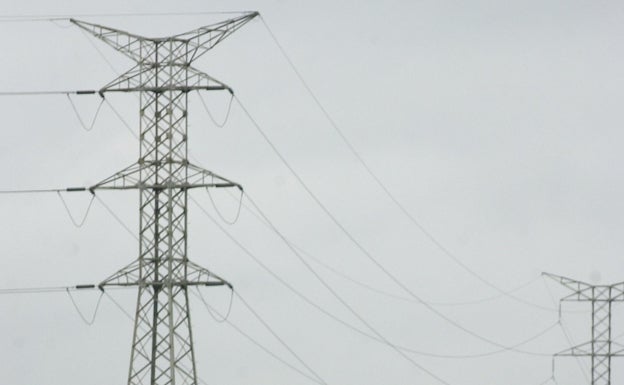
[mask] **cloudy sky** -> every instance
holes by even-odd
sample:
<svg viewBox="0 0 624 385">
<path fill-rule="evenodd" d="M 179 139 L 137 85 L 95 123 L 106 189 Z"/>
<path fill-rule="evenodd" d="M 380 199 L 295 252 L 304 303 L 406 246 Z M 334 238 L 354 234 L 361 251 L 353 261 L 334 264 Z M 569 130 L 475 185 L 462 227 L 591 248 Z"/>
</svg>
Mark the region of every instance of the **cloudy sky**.
<svg viewBox="0 0 624 385">
<path fill-rule="evenodd" d="M 390 342 L 419 352 L 400 355 L 392 347 L 356 333 L 300 299 L 274 277 L 279 277 L 330 314 L 363 331 L 367 327 L 330 294 L 281 240 L 245 207 L 234 226 L 221 221 L 205 190 L 191 193 L 201 206 L 189 205 L 189 258 L 228 279 L 247 302 L 327 384 L 437 384 L 420 366 L 453 385 L 501 384 L 537 385 L 551 378 L 551 354 L 589 340 L 591 315 L 588 304 L 565 303 L 559 325 L 556 300 L 567 293 L 556 282 L 539 277 L 545 271 L 597 284 L 622 282 L 624 187 L 619 166 L 624 160 L 622 129 L 624 4 L 613 1 L 352 1 L 348 2 L 226 1 L 47 2 L 5 0 L 2 15 L 86 15 L 82 19 L 150 36 L 166 36 L 218 21 L 232 15 L 121 17 L 102 14 L 258 10 L 343 133 L 389 190 L 436 240 L 437 245 L 400 211 L 347 148 L 293 72 L 261 20 L 254 20 L 195 63 L 196 67 L 227 84 L 313 193 L 372 257 L 429 307 L 419 303 L 364 255 L 324 213 L 274 153 L 236 102 L 223 129 L 213 124 L 196 95 L 190 95 L 189 122 L 190 151 L 196 163 L 242 184 L 251 198 L 302 253 L 309 265 L 359 314 Z M 108 205 L 135 234 L 138 226 L 137 192 L 101 192 L 80 229 L 73 226 L 57 194 L 0 196 L 2 260 L 0 288 L 41 287 L 96 283 L 137 257 L 138 244 L 101 203 Z M 66 293 L 0 295 L 0 381 L 10 385 L 80 385 L 126 383 L 133 325 L 109 297 L 103 298 L 93 326 L 84 325 Z M 138 142 L 106 103 L 89 133 L 83 130 L 66 96 L 9 96 L 1 98 L 0 189 L 52 188 L 93 184 L 137 160 Z M 19 91 L 97 89 L 133 65 L 128 59 L 66 22 L 9 22 L 1 17 L 0 92 Z M 193 295 L 191 304 L 198 373 L 205 385 L 314 384 L 240 335 L 232 324 L 303 373 L 309 373 L 262 325 L 239 299 L 234 300 L 228 324 L 216 322 Z M 557 358 L 555 375 L 560 384 L 587 384 L 588 360 Z M 139 102 L 133 95 L 109 95 L 108 100 L 136 133 Z M 211 195 L 225 220 L 235 216 L 238 202 L 222 190 Z M 225 92 L 203 95 L 217 121 L 226 115 L 229 98 Z M 210 305 L 225 313 L 230 297 L 226 289 L 210 288 L 201 291 Z M 73 100 L 83 120 L 90 121 L 99 105 L 98 96 L 79 96 Z M 63 195 L 74 217 L 81 218 L 89 203 L 89 194 Z M 98 292 L 74 293 L 77 306 L 90 317 L 98 301 Z M 127 312 L 134 313 L 135 291 L 109 292 Z M 274 274 L 263 269 L 214 224 L 201 207 Z M 622 343 L 624 311 L 615 305 L 613 334 Z M 613 359 L 613 384 L 624 380 L 624 362 Z M 514 350 L 501 350 L 541 334 Z M 511 296 L 499 293 L 519 287 Z"/>
</svg>

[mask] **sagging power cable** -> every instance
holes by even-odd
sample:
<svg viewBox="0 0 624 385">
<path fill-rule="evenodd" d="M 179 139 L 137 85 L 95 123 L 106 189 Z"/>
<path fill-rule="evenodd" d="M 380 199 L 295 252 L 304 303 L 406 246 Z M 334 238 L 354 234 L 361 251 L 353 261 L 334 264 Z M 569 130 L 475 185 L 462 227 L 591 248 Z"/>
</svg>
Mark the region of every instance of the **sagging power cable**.
<svg viewBox="0 0 624 385">
<path fill-rule="evenodd" d="M 298 361 L 313 375 L 319 380 L 322 384 L 327 385 L 327 382 L 321 377 L 287 344 L 259 314 L 238 292 L 233 290 L 233 292 L 235 295 L 248 310 L 269 332 L 275 338 L 279 341 L 281 345 L 285 347 L 291 354 Z"/>
<path fill-rule="evenodd" d="M 74 226 L 78 228 L 83 226 L 88 216 L 93 203 L 96 196 L 94 192 L 91 190 L 92 195 L 86 210 L 81 219 L 77 220 L 71 212 L 67 204 L 60 191 L 57 191 L 57 194 L 62 203 L 65 210 Z"/>
<path fill-rule="evenodd" d="M 197 91 L 200 101 L 203 107 L 213 124 L 219 128 L 223 128 L 227 122 L 229 118 L 233 102 L 234 94 L 230 92 L 230 100 L 229 100 L 225 115 L 221 123 L 217 122 L 217 121 L 205 102 L 204 98 L 202 96 L 200 91 Z"/>
<path fill-rule="evenodd" d="M 227 286 L 230 290 L 230 295 L 229 304 L 227 310 L 224 315 L 219 318 L 214 315 L 217 314 L 221 314 L 218 312 L 213 312 L 205 299 L 202 294 L 198 286 L 195 287 L 195 288 L 199 298 L 206 308 L 211 317 L 214 321 L 218 323 L 222 323 L 227 322 L 231 312 L 232 308 L 234 295 L 234 291 L 231 286 Z"/>
<path fill-rule="evenodd" d="M 102 96 L 99 104 L 98 105 L 94 115 L 89 125 L 87 125 L 81 116 L 71 97 L 71 94 L 66 94 L 66 95 L 69 102 L 75 115 L 81 126 L 85 131 L 90 132 L 93 128 L 99 115 L 102 105 L 104 104 L 105 98 Z"/>
<path fill-rule="evenodd" d="M 214 209 L 217 214 L 223 221 L 229 225 L 235 224 L 239 218 L 241 210 L 242 205 L 243 195 L 244 194 L 243 190 L 239 188 L 240 195 L 238 199 L 238 207 L 235 215 L 233 219 L 231 220 L 226 219 L 217 206 L 213 198 L 209 187 L 205 187 L 210 201 Z"/>
<path fill-rule="evenodd" d="M 74 299 L 69 288 L 66 288 L 66 292 L 70 299 L 73 306 L 80 317 L 85 324 L 89 326 L 93 325 L 99 309 L 102 298 L 103 298 L 104 292 L 102 289 L 98 298 L 94 311 L 91 317 L 87 318 L 80 309 Z"/>
<path fill-rule="evenodd" d="M 269 355 L 281 363 L 299 374 L 317 384 L 324 385 L 319 380 L 309 374 L 304 372 L 281 357 L 260 343 L 260 342 L 244 331 L 231 320 L 229 318 L 225 320 L 225 324 L 226 323 L 242 336 Z M 209 313 L 215 313 L 224 318 L 217 310 L 206 301 L 202 300 L 201 302 Z M 192 294 L 199 298 L 198 294 L 192 291 Z"/>
<path fill-rule="evenodd" d="M 373 286 L 359 280 L 341 271 L 318 258 L 295 243 L 290 240 L 288 241 L 303 255 L 328 271 L 339 277 L 365 289 L 389 298 L 393 298 L 397 300 L 415 303 L 422 303 L 410 297 L 396 294 Z M 476 305 L 495 300 L 505 295 L 498 293 L 491 296 L 463 301 L 448 302 L 440 301 L 434 301 L 426 300 L 430 305 L 441 307 L 451 307 Z M 508 292 L 516 292 L 531 285 L 542 278 L 540 274 L 533 278 L 509 290 Z M 257 221 L 270 230 L 270 225 L 267 223 L 246 204 L 243 201 L 242 205 Z M 233 200 L 239 201 L 239 198 L 234 197 L 228 190 L 228 193 Z"/>
<path fill-rule="evenodd" d="M 330 285 L 317 274 L 303 258 L 301 258 L 302 262 L 317 279 L 342 305 L 374 334 L 389 347 L 394 350 L 400 355 L 414 366 L 422 371 L 432 378 L 441 383 L 446 385 L 450 385 L 449 383 L 431 371 L 415 361 L 395 345 L 390 342 L 367 321 L 334 290 Z M 297 254 L 296 250 L 286 243 L 289 248 L 296 254 Z M 189 198 L 197 205 L 200 206 L 192 197 Z M 279 232 L 275 229 L 277 234 L 281 236 Z M 224 229 L 221 230 L 229 235 Z M 229 237 L 235 241 L 233 237 Z M 203 210 L 206 214 L 208 213 L 204 210 Z"/>
<path fill-rule="evenodd" d="M 467 334 L 472 336 L 477 339 L 499 348 L 507 349 L 506 346 L 481 335 L 455 321 L 418 296 L 414 291 L 409 288 L 383 265 L 361 244 L 318 198 L 272 142 L 256 120 L 252 116 L 236 95 L 235 98 L 241 108 L 253 125 L 276 155 L 288 169 L 309 196 L 319 207 L 324 213 L 365 257 L 370 261 L 381 271 L 398 286 L 414 299 L 422 303 L 424 307 L 444 321 Z M 309 266 L 301 256 L 291 245 L 286 242 L 287 246 L 292 249 L 294 253 L 305 265 Z M 266 217 L 250 198 L 248 193 L 247 197 L 259 213 L 266 219 Z M 280 238 L 285 239 L 274 226 L 272 226 Z"/>
<path fill-rule="evenodd" d="M 552 311 L 552 309 L 527 301 L 519 297 L 515 296 L 508 289 L 507 291 L 499 287 L 471 268 L 466 264 L 446 247 L 412 214 L 407 209 L 395 196 L 380 178 L 372 169 L 357 150 L 341 129 L 304 78 L 262 15 L 260 15 L 260 19 L 273 41 L 292 70 L 315 104 L 349 150 L 384 193 L 404 215 L 410 222 L 444 254 L 460 267 L 481 282 L 501 294 L 522 304 L 543 310 Z"/>
<path fill-rule="evenodd" d="M 353 325 L 330 312 L 315 302 L 298 290 L 268 267 L 263 261 L 229 233 L 220 223 L 209 214 L 207 210 L 191 197 L 189 198 L 223 234 L 227 237 L 246 255 L 271 276 L 301 300 L 309 305 L 332 320 L 358 334 L 381 344 L 386 345 L 386 343 L 378 337 L 363 330 Z M 397 348 L 406 352 L 422 356 L 444 359 L 457 359 L 478 358 L 495 355 L 506 352 L 512 352 L 532 356 L 552 356 L 549 354 L 525 351 L 518 348 L 544 335 L 558 325 L 558 321 L 523 341 L 507 347 L 487 352 L 468 354 L 438 354 L 415 349 L 398 344 L 394 344 Z"/>
</svg>

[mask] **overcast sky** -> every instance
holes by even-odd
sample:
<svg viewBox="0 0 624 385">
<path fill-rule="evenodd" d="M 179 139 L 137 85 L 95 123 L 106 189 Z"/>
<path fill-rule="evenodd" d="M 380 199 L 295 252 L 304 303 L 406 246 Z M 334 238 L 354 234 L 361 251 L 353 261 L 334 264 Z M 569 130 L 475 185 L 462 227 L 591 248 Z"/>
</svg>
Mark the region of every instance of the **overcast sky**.
<svg viewBox="0 0 624 385">
<path fill-rule="evenodd" d="M 259 19 L 248 24 L 195 63 L 196 67 L 229 85 L 285 157 L 329 210 L 378 261 L 416 294 L 433 303 L 441 314 L 495 344 L 470 336 L 416 302 L 363 255 L 324 214 L 268 146 L 235 102 L 225 128 L 212 123 L 195 94 L 189 97 L 189 148 L 196 163 L 240 183 L 290 241 L 311 255 L 309 264 L 352 306 L 393 343 L 433 355 L 480 355 L 516 344 L 552 327 L 540 337 L 520 347 L 525 353 L 509 351 L 477 358 L 451 359 L 408 353 L 410 358 L 453 385 L 539 385 L 551 376 L 551 354 L 569 348 L 553 301 L 568 293 L 554 282 L 539 278 L 543 270 L 600 285 L 623 281 L 621 256 L 624 250 L 624 187 L 620 165 L 624 159 L 622 127 L 624 4 L 614 1 L 318 1 L 305 3 L 281 1 L 104 1 L 4 1 L 2 15 L 77 14 L 259 10 L 327 111 L 376 174 L 403 205 L 457 259 L 498 288 L 508 290 L 528 284 L 513 294 L 526 303 L 503 296 L 460 267 L 402 214 L 349 151 L 302 86 Z M 189 206 L 189 258 L 231 281 L 242 296 L 329 385 L 430 384 L 438 383 L 389 347 L 356 334 L 299 299 L 253 261 L 193 204 Z M 105 296 L 92 326 L 84 325 L 65 293 L 0 296 L 0 383 L 11 385 L 95 385 L 127 383 L 132 322 Z M 137 160 L 139 144 L 105 103 L 91 132 L 84 131 L 65 96 L 2 97 L 1 102 L 0 189 L 49 188 L 94 184 Z M 81 228 L 74 228 L 56 194 L 0 196 L 2 261 L 0 288 L 40 287 L 95 283 L 137 258 L 138 244 L 97 200 Z M 132 66 L 131 61 L 65 21 L 16 23 L 0 22 L 0 91 L 98 89 Z M 208 385 L 307 384 L 314 383 L 274 359 L 224 323 L 216 323 L 194 296 L 191 301 L 198 374 Z M 326 291 L 284 244 L 245 208 L 234 226 L 220 221 L 204 190 L 191 195 L 241 243 L 275 273 L 331 313 L 364 331 L 365 327 Z M 158 17 L 82 17 L 87 21 L 158 37 L 186 31 L 229 17 L 225 15 Z M 283 359 L 306 371 L 236 299 L 229 320 Z M 590 305 L 565 303 L 562 323 L 575 344 L 590 340 Z M 138 219 L 137 192 L 102 192 L 99 197 L 136 233 Z M 556 376 L 560 384 L 587 384 L 589 360 L 556 359 Z M 137 132 L 139 103 L 133 95 L 111 95 L 107 98 Z M 226 92 L 203 96 L 218 121 L 225 115 L 229 99 Z M 222 190 L 212 194 L 225 219 L 234 217 L 238 203 Z M 74 99 L 83 120 L 90 120 L 99 104 L 98 96 L 79 96 Z M 208 302 L 223 312 L 230 297 L 226 289 L 208 288 L 202 291 Z M 89 202 L 88 193 L 64 196 L 74 216 L 81 217 Z M 79 292 L 74 295 L 81 310 L 90 316 L 98 300 L 98 292 Z M 133 290 L 110 293 L 128 312 L 133 313 L 137 294 Z M 622 343 L 624 311 L 615 305 L 613 334 Z M 624 382 L 624 362 L 613 359 L 613 383 Z M 347 280 L 343 275 L 395 296 L 383 295 Z"/>
</svg>

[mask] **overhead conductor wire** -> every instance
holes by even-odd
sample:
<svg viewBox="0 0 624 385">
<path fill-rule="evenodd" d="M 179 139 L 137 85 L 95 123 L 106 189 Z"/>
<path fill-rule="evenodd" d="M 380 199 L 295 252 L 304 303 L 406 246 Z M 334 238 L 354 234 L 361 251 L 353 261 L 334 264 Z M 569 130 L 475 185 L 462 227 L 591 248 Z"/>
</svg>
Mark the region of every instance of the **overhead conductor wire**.
<svg viewBox="0 0 624 385">
<path fill-rule="evenodd" d="M 334 321 L 351 330 L 363 336 L 381 344 L 386 345 L 385 341 L 374 335 L 362 330 L 328 311 L 305 295 L 290 284 L 272 270 L 258 257 L 254 254 L 223 227 L 216 219 L 212 217 L 204 207 L 196 201 L 193 197 L 189 196 L 189 200 L 194 203 L 219 230 L 226 236 L 242 251 L 264 270 L 286 288 L 304 302 L 311 306 Z M 398 348 L 404 351 L 418 355 L 429 357 L 445 359 L 455 359 L 478 358 L 497 354 L 510 351 L 516 353 L 534 356 L 550 356 L 550 354 L 545 354 L 520 350 L 516 349 L 540 337 L 557 326 L 557 322 L 543 330 L 528 338 L 511 346 L 487 352 L 468 354 L 438 354 L 419 350 L 397 344 L 393 344 Z"/>
<path fill-rule="evenodd" d="M 305 256 L 332 273 L 339 277 L 365 289 L 387 297 L 402 301 L 411 302 L 420 304 L 420 302 L 411 297 L 400 295 L 372 286 L 345 273 L 332 266 L 305 250 L 300 246 L 289 240 L 289 242 Z M 449 302 L 447 301 L 436 301 L 426 300 L 429 304 L 440 307 L 453 307 L 475 305 L 480 304 L 498 299 L 505 295 L 498 293 L 490 296 L 462 301 Z M 540 274 L 533 278 L 509 290 L 509 292 L 515 292 L 527 287 L 539 280 L 543 278 Z M 242 205 L 255 219 L 268 229 L 271 229 L 269 224 L 264 221 L 256 212 L 243 202 Z M 235 197 L 228 191 L 228 195 L 238 203 L 240 198 Z"/>
<path fill-rule="evenodd" d="M 238 292 L 233 290 L 234 295 L 242 302 L 245 306 L 254 316 L 282 345 L 311 373 L 323 384 L 327 384 L 325 380 L 318 375 L 314 370 L 310 368 L 308 364 L 296 353 L 286 343 L 254 309 L 249 304 Z"/>
<path fill-rule="evenodd" d="M 291 364 L 264 346 L 248 334 L 241 329 L 229 319 L 225 318 L 225 322 L 236 331 L 266 353 L 286 366 L 303 376 L 318 384 L 323 384 L 319 380 L 304 372 L 302 370 Z M 220 315 L 224 318 L 217 310 L 201 297 L 200 298 L 205 307 L 209 312 L 213 312 Z M 195 292 L 192 292 L 193 295 L 198 296 Z"/>
<path fill-rule="evenodd" d="M 472 269 L 446 247 L 416 219 L 394 195 L 375 173 L 349 140 L 305 80 L 296 66 L 262 15 L 259 16 L 262 21 L 271 38 L 303 86 L 314 102 L 349 150 L 359 162 L 370 176 L 396 206 L 410 221 L 414 225 L 439 249 L 459 266 L 464 270 L 486 285 L 499 293 L 525 305 L 544 310 L 552 311 L 553 309 L 548 308 L 535 304 L 513 295 L 511 292 L 503 290 Z"/>
<path fill-rule="evenodd" d="M 307 185 L 268 137 L 257 122 L 242 103 L 239 98 L 235 96 L 236 101 L 253 125 L 276 155 L 288 169 L 307 193 L 328 217 L 354 245 L 368 259 L 389 278 L 405 291 L 408 294 L 421 303 L 427 309 L 448 323 L 479 340 L 504 349 L 510 348 L 481 335 L 469 329 L 450 318 L 430 304 L 425 301 L 417 295 L 387 269 L 363 246 L 329 210 L 319 199 Z M 304 260 L 296 250 L 286 241 L 287 246 L 291 248 L 300 259 Z M 259 208 L 251 200 L 248 194 L 245 194 L 255 208 L 260 212 Z M 275 232 L 279 233 L 274 226 Z M 280 232 L 280 237 L 284 239 Z M 265 218 L 267 216 L 260 214 Z M 305 265 L 309 266 L 305 261 Z"/>
<path fill-rule="evenodd" d="M 277 229 L 273 225 L 274 232 L 285 241 L 285 244 L 290 248 L 293 253 L 299 257 L 302 262 L 324 287 L 349 311 L 385 344 L 394 350 L 413 365 L 439 382 L 446 385 L 450 385 L 449 383 L 431 371 L 415 361 L 395 345 L 390 342 L 368 322 L 333 289 L 299 254 L 285 239 Z M 199 206 L 199 204 L 191 197 L 190 199 Z M 246 193 L 247 198 L 253 203 Z M 233 237 L 229 237 L 237 243 Z M 270 223 L 267 217 L 264 218 Z M 258 210 L 262 214 L 262 211 Z"/>
</svg>

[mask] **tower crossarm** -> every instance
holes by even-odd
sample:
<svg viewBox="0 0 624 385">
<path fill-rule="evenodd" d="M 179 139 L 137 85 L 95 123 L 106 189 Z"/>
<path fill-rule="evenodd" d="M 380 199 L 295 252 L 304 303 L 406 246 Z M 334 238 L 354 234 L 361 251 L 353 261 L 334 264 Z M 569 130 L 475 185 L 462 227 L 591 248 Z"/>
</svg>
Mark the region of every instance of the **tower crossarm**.
<svg viewBox="0 0 624 385">
<path fill-rule="evenodd" d="M 98 288 L 103 289 L 107 287 L 134 287 L 139 286 L 144 287 L 151 286 L 160 287 L 163 285 L 167 285 L 184 287 L 195 286 L 227 286 L 232 288 L 232 284 L 216 274 L 190 261 L 185 261 L 186 266 L 186 277 L 181 280 L 154 280 L 149 277 L 141 277 L 140 271 L 141 269 L 141 260 L 136 260 L 112 274 L 97 285 Z"/>
<path fill-rule="evenodd" d="M 189 47 L 193 49 L 193 53 L 190 58 L 190 62 L 200 57 L 233 33 L 247 23 L 257 16 L 259 16 L 259 12 L 249 12 L 238 17 L 234 18 L 210 25 L 201 27 L 190 31 L 172 36 L 176 39 L 181 39 L 187 42 Z"/>
<path fill-rule="evenodd" d="M 162 83 L 155 87 L 152 81 L 155 74 L 152 67 L 148 67 L 141 65 L 137 65 L 121 75 L 101 88 L 98 92 L 102 97 L 105 93 L 116 92 L 142 92 L 163 93 L 167 91 L 174 91 L 189 92 L 197 90 L 228 90 L 231 94 L 234 91 L 228 85 L 190 66 L 171 65 L 175 68 L 174 74 L 179 74 L 184 72 L 184 82 L 173 81 L 179 77 L 172 77 L 171 83 Z"/>
<path fill-rule="evenodd" d="M 235 187 L 242 191 L 241 185 L 215 173 L 187 162 L 173 161 L 164 161 L 160 162 L 152 162 L 136 163 L 129 166 L 98 183 L 85 189 L 94 192 L 100 190 L 123 190 L 152 189 L 156 190 L 173 189 L 216 188 L 222 188 Z M 153 172 L 154 168 L 166 165 L 169 164 L 175 164 L 181 169 L 187 169 L 186 179 L 180 180 L 172 178 L 168 180 L 163 180 L 158 183 L 147 183 L 141 179 L 142 173 L 148 173 Z"/>
<path fill-rule="evenodd" d="M 152 40 L 148 38 L 117 29 L 74 19 L 70 19 L 70 22 L 92 35 L 126 56 L 137 62 L 141 62 L 145 57 L 151 57 L 156 48 L 156 43 Z"/>
<path fill-rule="evenodd" d="M 572 293 L 562 298 L 561 301 L 591 301 L 593 297 L 592 289 L 596 286 L 593 286 L 587 283 L 562 276 L 552 274 L 548 273 L 543 273 L 543 275 L 548 277 L 559 283 L 572 291 Z"/>
<path fill-rule="evenodd" d="M 130 33 L 126 31 L 70 18 L 70 22 L 97 38 L 138 63 L 149 63 L 159 45 L 178 45 L 179 55 L 173 55 L 184 60 L 187 65 L 204 54 L 258 15 L 258 12 L 249 12 L 240 16 L 209 25 L 203 26 L 190 31 L 171 36 L 159 38 L 152 38 Z M 190 55 L 183 51 L 181 47 L 187 47 L 191 50 Z"/>
</svg>

